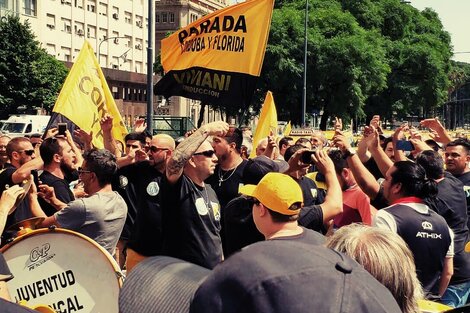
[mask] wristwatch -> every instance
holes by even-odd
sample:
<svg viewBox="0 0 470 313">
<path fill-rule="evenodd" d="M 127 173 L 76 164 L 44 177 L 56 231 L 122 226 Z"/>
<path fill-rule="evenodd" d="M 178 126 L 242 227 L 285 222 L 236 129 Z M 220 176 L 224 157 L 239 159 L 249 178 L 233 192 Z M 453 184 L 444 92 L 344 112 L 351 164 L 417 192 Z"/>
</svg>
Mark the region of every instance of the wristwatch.
<svg viewBox="0 0 470 313">
<path fill-rule="evenodd" d="M 343 159 L 346 159 L 354 155 L 356 155 L 357 151 L 352 148 L 351 147 L 349 148 L 344 151 L 343 152 Z"/>
</svg>

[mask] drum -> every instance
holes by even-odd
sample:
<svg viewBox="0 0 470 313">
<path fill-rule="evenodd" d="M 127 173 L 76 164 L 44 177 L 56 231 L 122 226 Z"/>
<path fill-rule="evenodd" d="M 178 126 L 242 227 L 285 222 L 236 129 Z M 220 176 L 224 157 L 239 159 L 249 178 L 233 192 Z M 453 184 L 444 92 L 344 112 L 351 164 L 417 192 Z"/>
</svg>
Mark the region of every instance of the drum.
<svg viewBox="0 0 470 313">
<path fill-rule="evenodd" d="M 1 250 L 14 277 L 7 284 L 12 300 L 20 301 L 25 300 L 30 306 L 47 304 L 58 312 L 107 312 L 111 313 L 118 312 L 118 304 L 119 292 L 123 279 L 119 267 L 110 254 L 103 248 L 87 237 L 72 231 L 57 228 L 55 229 L 42 229 L 34 230 L 17 238 L 5 246 Z"/>
</svg>

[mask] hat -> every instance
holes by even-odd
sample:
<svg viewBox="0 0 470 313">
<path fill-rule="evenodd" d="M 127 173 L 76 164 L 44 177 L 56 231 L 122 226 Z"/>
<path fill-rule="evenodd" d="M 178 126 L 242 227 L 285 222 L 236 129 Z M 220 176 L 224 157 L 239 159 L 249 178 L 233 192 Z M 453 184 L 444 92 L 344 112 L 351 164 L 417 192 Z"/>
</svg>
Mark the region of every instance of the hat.
<svg viewBox="0 0 470 313">
<path fill-rule="evenodd" d="M 267 173 L 272 172 L 283 172 L 288 169 L 289 166 L 288 163 L 282 160 L 273 160 L 263 155 L 250 159 L 249 159 L 244 169 L 243 174 L 243 180 L 244 184 L 257 184 Z"/>
<path fill-rule="evenodd" d="M 120 313 L 132 313 L 136 312 L 155 313 L 183 313 L 188 312 L 191 298 L 201 282 L 210 272 L 210 270 L 194 264 L 167 256 L 157 256 L 155 257 L 150 257 L 139 263 L 129 274 L 125 280 L 119 296 L 119 309 Z"/>
<path fill-rule="evenodd" d="M 311 312 L 334 313 L 383 313 L 402 312 L 389 290 L 380 283 L 360 265 L 346 255 L 324 247 L 291 240 L 269 240 L 252 244 L 229 258 L 217 266 L 196 291 L 190 307 L 190 313 L 233 313 L 237 312 L 252 313 L 302 313 Z"/>
<path fill-rule="evenodd" d="M 239 188 L 239 192 L 245 195 L 253 197 L 259 200 L 265 206 L 273 211 L 286 215 L 294 215 L 300 213 L 300 208 L 296 210 L 290 210 L 291 205 L 298 202 L 303 202 L 303 194 L 300 185 L 291 177 L 284 174 L 271 172 L 265 175 L 257 185 L 244 185 Z"/>
</svg>

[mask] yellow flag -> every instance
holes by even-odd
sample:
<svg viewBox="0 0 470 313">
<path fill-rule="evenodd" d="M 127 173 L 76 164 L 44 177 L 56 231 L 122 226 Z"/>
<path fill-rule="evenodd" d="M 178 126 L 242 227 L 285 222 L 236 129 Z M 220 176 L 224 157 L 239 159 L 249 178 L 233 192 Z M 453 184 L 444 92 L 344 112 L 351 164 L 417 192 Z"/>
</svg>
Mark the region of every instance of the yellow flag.
<svg viewBox="0 0 470 313">
<path fill-rule="evenodd" d="M 284 130 L 283 135 L 285 137 L 289 136 L 292 129 L 291 122 L 289 121 Z"/>
<path fill-rule="evenodd" d="M 277 113 L 272 93 L 268 91 L 261 111 L 260 116 L 255 132 L 253 139 L 253 148 L 250 155 L 250 158 L 256 157 L 256 147 L 260 140 L 270 135 L 270 131 L 275 135 L 277 135 L 277 129 L 278 125 L 277 118 Z"/>
<path fill-rule="evenodd" d="M 199 19 L 162 40 L 161 61 L 166 74 L 155 86 L 155 93 L 167 97 L 177 95 L 206 102 L 211 104 L 238 105 L 242 103 L 249 104 L 256 86 L 256 81 L 260 74 L 263 62 L 273 9 L 274 0 L 249 0 L 214 12 Z"/>
<path fill-rule="evenodd" d="M 112 132 L 115 139 L 123 142 L 127 131 L 98 62 L 95 56 L 93 49 L 86 39 L 81 50 L 67 77 L 56 102 L 54 106 L 53 111 L 67 118 L 80 128 L 89 133 L 92 132 L 93 136 L 92 144 L 98 148 L 103 148 L 103 136 L 99 120 L 107 113 L 113 117 L 113 128 Z"/>
</svg>

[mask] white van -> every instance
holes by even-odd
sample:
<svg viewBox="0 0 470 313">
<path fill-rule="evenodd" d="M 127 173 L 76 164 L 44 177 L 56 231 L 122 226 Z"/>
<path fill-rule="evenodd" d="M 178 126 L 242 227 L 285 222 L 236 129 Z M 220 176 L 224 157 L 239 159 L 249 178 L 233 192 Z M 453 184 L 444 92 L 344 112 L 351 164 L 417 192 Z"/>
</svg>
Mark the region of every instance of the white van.
<svg viewBox="0 0 470 313">
<path fill-rule="evenodd" d="M 1 127 L 0 131 L 5 134 L 11 137 L 19 137 L 28 136 L 32 134 L 38 133 L 42 134 L 45 130 L 48 123 L 51 117 L 47 115 L 11 115 L 4 123 Z"/>
</svg>

